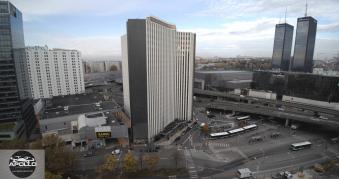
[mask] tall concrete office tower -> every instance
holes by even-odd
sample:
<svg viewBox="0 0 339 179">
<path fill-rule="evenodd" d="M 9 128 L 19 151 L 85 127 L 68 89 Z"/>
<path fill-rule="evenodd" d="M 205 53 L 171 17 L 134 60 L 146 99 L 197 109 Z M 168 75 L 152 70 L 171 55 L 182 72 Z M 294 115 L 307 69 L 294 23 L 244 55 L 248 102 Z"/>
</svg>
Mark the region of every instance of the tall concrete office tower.
<svg viewBox="0 0 339 179">
<path fill-rule="evenodd" d="M 34 110 L 32 104 L 30 88 L 27 72 L 27 64 L 25 56 L 25 50 L 22 15 L 21 12 L 14 6 L 7 1 L 0 1 L 0 140 L 10 140 L 16 138 L 20 138 L 24 139 L 29 137 L 36 125 Z"/>
<path fill-rule="evenodd" d="M 143 140 L 150 141 L 169 124 L 176 119 L 181 120 L 192 120 L 192 106 L 194 65 L 195 55 L 195 34 L 188 32 L 180 32 L 176 31 L 176 26 L 163 21 L 154 17 L 148 17 L 145 19 L 129 19 L 127 22 L 127 34 L 122 37 L 122 55 L 124 99 L 124 107 L 126 112 L 130 115 L 132 124 L 132 134 L 134 141 Z"/>
<path fill-rule="evenodd" d="M 276 70 L 277 69 L 281 70 L 282 71 L 288 71 L 289 69 L 290 61 L 293 36 L 294 27 L 292 25 L 285 23 L 281 23 L 283 24 L 278 24 L 276 25 L 274 43 L 272 59 L 272 69 Z"/>
<path fill-rule="evenodd" d="M 297 26 L 295 43 L 294 52 L 294 58 L 292 66 L 292 71 L 313 73 L 313 59 L 315 43 L 317 26 L 317 20 L 312 17 L 308 16 L 303 17 L 299 18 L 298 17 Z"/>
</svg>

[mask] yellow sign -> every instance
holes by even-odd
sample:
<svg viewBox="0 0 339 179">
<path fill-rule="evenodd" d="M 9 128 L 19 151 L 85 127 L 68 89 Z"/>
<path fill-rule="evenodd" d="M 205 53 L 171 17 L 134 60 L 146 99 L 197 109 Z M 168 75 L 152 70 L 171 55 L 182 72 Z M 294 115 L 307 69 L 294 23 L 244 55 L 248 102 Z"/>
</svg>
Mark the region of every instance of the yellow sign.
<svg viewBox="0 0 339 179">
<path fill-rule="evenodd" d="M 98 139 L 111 138 L 111 132 L 96 132 L 96 136 Z"/>
</svg>

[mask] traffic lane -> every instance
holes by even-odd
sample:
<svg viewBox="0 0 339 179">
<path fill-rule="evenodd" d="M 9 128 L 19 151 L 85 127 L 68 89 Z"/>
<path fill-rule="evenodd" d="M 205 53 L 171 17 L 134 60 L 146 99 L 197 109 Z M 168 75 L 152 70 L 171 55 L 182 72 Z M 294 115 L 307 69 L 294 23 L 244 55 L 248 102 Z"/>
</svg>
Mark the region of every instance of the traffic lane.
<svg viewBox="0 0 339 179">
<path fill-rule="evenodd" d="M 275 108 L 270 108 L 262 106 L 253 106 L 246 104 L 242 103 L 235 103 L 231 102 L 233 103 L 217 104 L 213 104 L 208 107 L 212 108 L 226 110 L 231 110 L 240 111 L 248 113 L 253 113 L 263 115 L 268 115 L 274 117 L 283 118 L 287 118 L 300 121 L 314 123 L 314 124 L 327 125 L 335 126 L 339 127 L 339 122 L 334 120 L 322 120 L 313 118 L 310 116 L 302 115 L 286 111 L 280 111 Z M 239 105 L 240 106 L 242 107 L 240 109 Z"/>
<path fill-rule="evenodd" d="M 260 164 L 256 160 L 252 163 L 247 163 L 244 159 L 240 159 L 233 161 L 222 167 L 211 168 L 207 168 L 199 172 L 199 176 L 218 178 L 220 177 L 231 178 L 235 177 L 236 170 L 240 168 L 249 168 L 254 173 L 257 169 L 258 165 L 260 165 L 259 168 L 259 172 L 261 171 L 265 171 L 271 173 L 275 171 L 279 172 L 277 171 L 283 170 L 283 168 L 291 168 L 298 169 L 295 167 L 300 166 L 309 166 L 309 165 L 318 161 L 322 161 L 325 159 L 322 155 L 315 153 L 312 154 L 295 157 L 294 159 L 288 160 L 282 160 L 279 162 L 270 162 L 270 160 L 266 160 Z"/>
<path fill-rule="evenodd" d="M 267 150 L 263 152 L 258 149 L 249 159 L 243 158 L 239 158 L 228 163 L 220 166 L 213 167 L 215 170 L 206 169 L 201 172 L 201 176 L 208 176 L 221 170 L 227 171 L 228 175 L 224 176 L 232 177 L 234 173 L 237 168 L 244 168 L 249 167 L 254 168 L 250 166 L 257 166 L 259 162 L 264 164 L 267 166 L 262 166 L 262 169 L 271 169 L 274 167 L 284 167 L 300 162 L 300 163 L 305 162 L 319 158 L 321 150 L 321 146 L 320 148 L 315 147 L 311 149 L 305 151 L 293 152 L 289 151 L 287 144 L 286 147 L 274 147 L 273 149 Z M 291 160 L 285 160 L 287 155 L 290 155 Z M 205 166 L 206 161 L 203 161 L 201 166 Z M 256 160 L 252 160 L 255 156 Z M 199 160 L 195 160 L 199 164 Z M 273 166 L 270 168 L 268 167 Z"/>
<path fill-rule="evenodd" d="M 94 169 L 98 166 L 104 163 L 106 154 L 107 155 L 112 155 L 112 153 L 113 149 L 99 149 L 95 151 L 95 155 L 94 156 L 86 157 L 82 156 L 88 151 L 84 152 L 81 152 L 77 153 L 76 158 L 75 160 L 78 162 L 79 166 L 79 168 L 83 170 L 90 169 Z M 123 151 L 121 151 L 121 155 L 119 155 L 119 161 L 121 161 L 123 157 Z"/>
</svg>

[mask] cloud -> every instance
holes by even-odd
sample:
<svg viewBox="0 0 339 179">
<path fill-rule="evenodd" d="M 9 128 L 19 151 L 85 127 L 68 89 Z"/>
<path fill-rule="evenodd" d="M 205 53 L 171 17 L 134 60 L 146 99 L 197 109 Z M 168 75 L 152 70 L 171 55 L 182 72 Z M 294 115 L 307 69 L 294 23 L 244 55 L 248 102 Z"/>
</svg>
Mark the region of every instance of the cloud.
<svg viewBox="0 0 339 179">
<path fill-rule="evenodd" d="M 332 23 L 330 24 L 323 24 L 318 26 L 318 31 L 331 32 L 339 32 L 339 23 Z"/>
<path fill-rule="evenodd" d="M 201 2 L 206 4 L 207 8 L 193 13 L 193 15 L 200 16 L 207 16 L 222 17 L 228 19 L 232 19 L 241 17 L 262 16 L 272 15 L 276 17 L 283 17 L 287 7 L 287 16 L 303 16 L 305 12 L 305 1 L 287 0 L 202 0 Z M 308 14 L 312 16 L 319 17 L 324 17 L 337 20 L 339 19 L 338 15 L 339 4 L 337 0 L 308 0 Z"/>
<path fill-rule="evenodd" d="M 270 57 L 272 54 L 275 29 L 275 25 L 279 22 L 279 18 L 260 18 L 262 19 L 235 21 L 224 24 L 217 28 L 210 28 L 208 27 L 204 28 L 184 29 L 184 31 L 189 31 L 197 33 L 197 56 L 235 56 L 239 55 L 258 56 Z M 331 57 L 339 51 L 339 47 L 335 44 L 339 42 L 339 37 L 329 38 L 325 38 L 318 34 L 317 37 L 315 50 L 315 54 L 319 53 L 319 57 Z M 318 26 L 319 31 L 333 31 L 338 28 L 338 24 L 335 23 L 331 24 Z M 288 22 L 296 21 L 296 19 L 288 18 Z M 296 27 L 296 23 L 290 23 Z"/>
<path fill-rule="evenodd" d="M 84 59 L 93 58 L 109 59 L 116 58 L 120 55 L 121 51 L 120 46 L 120 37 L 108 36 L 99 36 L 77 37 L 73 37 L 58 35 L 57 36 L 53 35 L 39 35 L 34 38 L 36 39 L 29 40 L 34 43 L 30 43 L 26 45 L 43 45 L 47 44 L 51 48 L 58 48 L 73 49 L 80 50 Z"/>
<path fill-rule="evenodd" d="M 81 50 L 84 57 L 92 58 L 100 56 L 109 58 L 120 55 L 120 36 L 125 32 L 125 27 L 118 24 L 125 23 L 124 18 L 138 18 L 153 14 L 161 17 L 175 24 L 184 31 L 195 32 L 197 36 L 197 55 L 208 56 L 234 56 L 238 55 L 271 56 L 272 51 L 275 25 L 284 18 L 285 9 L 287 6 L 287 22 L 291 24 L 296 28 L 297 17 L 303 16 L 305 9 L 305 1 L 289 0 L 189 0 L 185 1 L 179 0 L 164 1 L 148 0 L 102 0 L 98 1 L 90 0 L 10 0 L 24 13 L 24 20 L 29 22 L 25 24 L 25 28 L 31 31 L 25 31 L 26 43 L 34 45 L 39 44 L 59 48 L 73 48 Z M 338 51 L 336 43 L 339 38 L 339 0 L 308 0 L 308 14 L 318 19 L 318 29 L 316 45 L 316 50 L 322 53 L 333 53 Z M 85 27 L 88 16 L 92 20 L 108 20 L 107 26 L 110 30 L 103 31 L 97 27 L 82 30 L 74 27 L 78 26 Z M 73 19 L 70 23 L 62 24 L 53 30 L 56 25 L 52 20 L 69 18 Z M 35 21 L 43 19 L 44 23 L 36 23 Z M 77 17 L 84 24 L 77 24 Z M 68 24 L 73 27 L 68 29 Z M 83 19 L 79 18 L 85 18 L 85 24 Z"/>
<path fill-rule="evenodd" d="M 60 15 L 71 15 L 88 14 L 101 16 L 104 15 L 112 15 L 121 14 L 126 12 L 130 12 L 143 6 L 144 2 L 136 0 L 102 0 L 98 1 L 88 0 L 12 0 L 11 2 L 19 9 L 24 13 L 24 17 L 23 15 L 25 21 L 36 20 L 47 16 Z"/>
</svg>

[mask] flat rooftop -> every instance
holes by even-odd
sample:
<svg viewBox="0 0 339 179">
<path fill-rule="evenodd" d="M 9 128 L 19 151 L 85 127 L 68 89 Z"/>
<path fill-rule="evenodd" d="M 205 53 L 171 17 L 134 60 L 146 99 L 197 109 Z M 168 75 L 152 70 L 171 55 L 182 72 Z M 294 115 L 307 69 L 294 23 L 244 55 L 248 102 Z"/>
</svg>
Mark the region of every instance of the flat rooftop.
<svg viewBox="0 0 339 179">
<path fill-rule="evenodd" d="M 254 73 L 250 71 L 239 71 L 231 70 L 227 70 L 225 71 L 196 71 L 195 73 L 211 74 L 215 74 L 230 73 Z"/>
<path fill-rule="evenodd" d="M 82 114 L 86 113 L 104 111 L 102 112 L 111 111 L 120 108 L 118 104 L 113 100 L 105 100 L 105 96 L 99 93 L 83 93 L 85 94 L 80 94 L 54 97 L 46 101 L 46 107 L 42 116 L 42 119 L 46 119 L 58 117 L 78 114 Z"/>
</svg>

